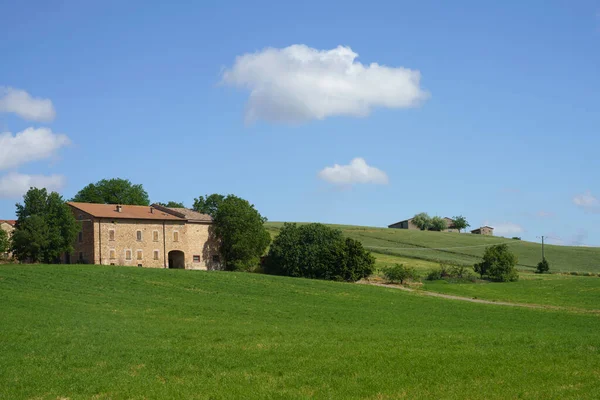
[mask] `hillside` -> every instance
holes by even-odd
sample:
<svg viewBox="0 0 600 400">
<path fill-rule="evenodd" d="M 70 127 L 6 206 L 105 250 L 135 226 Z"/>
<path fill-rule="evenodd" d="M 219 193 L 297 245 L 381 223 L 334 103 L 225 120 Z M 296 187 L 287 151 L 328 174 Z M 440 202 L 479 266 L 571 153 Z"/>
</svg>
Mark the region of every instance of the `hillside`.
<svg viewBox="0 0 600 400">
<path fill-rule="evenodd" d="M 454 263 L 471 266 L 479 260 L 487 246 L 506 242 L 519 259 L 519 269 L 533 271 L 541 258 L 541 244 L 499 237 L 441 232 L 428 232 L 409 230 L 341 225 L 330 225 L 343 231 L 347 236 L 361 241 L 366 248 L 379 255 L 389 255 L 397 257 L 436 262 Z M 545 245 L 545 254 L 551 265 L 552 270 L 556 272 L 560 271 L 567 272 L 574 271 L 600 273 L 600 248 Z M 270 222 L 265 225 L 272 235 L 276 235 L 283 222 Z"/>
<path fill-rule="evenodd" d="M 134 399 L 331 398 L 393 399 L 398 398 L 498 399 L 511 398 L 600 398 L 600 370 L 598 316 L 564 311 L 540 310 L 443 300 L 381 287 L 241 273 L 74 265 L 0 265 L 0 398 L 5 399 L 126 399 Z"/>
</svg>

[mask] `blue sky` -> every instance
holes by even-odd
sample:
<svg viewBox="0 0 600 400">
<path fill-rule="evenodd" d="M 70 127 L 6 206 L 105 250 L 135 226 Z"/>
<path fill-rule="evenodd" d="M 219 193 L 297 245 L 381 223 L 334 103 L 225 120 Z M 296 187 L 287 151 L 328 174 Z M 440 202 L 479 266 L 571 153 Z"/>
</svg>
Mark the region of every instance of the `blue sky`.
<svg viewBox="0 0 600 400">
<path fill-rule="evenodd" d="M 555 243 L 600 246 L 599 122 L 600 117 L 600 1 L 454 2 L 441 8 L 438 2 L 335 2 L 213 1 L 177 3 L 129 1 L 0 1 L 0 55 L 0 186 L 0 218 L 14 217 L 14 205 L 28 184 L 47 186 L 69 198 L 85 185 L 103 178 L 121 177 L 144 185 L 153 201 L 182 201 L 190 206 L 195 196 L 216 192 L 236 194 L 249 200 L 270 220 L 305 221 L 384 226 L 423 211 L 444 216 L 465 215 L 473 227 L 489 223 L 501 234 L 535 240 L 538 235 L 551 235 Z"/>
</svg>

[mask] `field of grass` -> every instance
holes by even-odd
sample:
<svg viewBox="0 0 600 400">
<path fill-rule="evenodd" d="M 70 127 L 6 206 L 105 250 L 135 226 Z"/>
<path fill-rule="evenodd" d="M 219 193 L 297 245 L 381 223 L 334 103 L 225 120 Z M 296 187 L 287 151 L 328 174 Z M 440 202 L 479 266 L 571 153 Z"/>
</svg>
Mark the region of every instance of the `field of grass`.
<svg viewBox="0 0 600 400">
<path fill-rule="evenodd" d="M 239 273 L 90 266 L 58 265 L 51 266 L 1 265 L 0 276 L 0 399 L 122 399 L 341 398 L 393 399 L 404 398 L 494 399 L 515 398 L 600 398 L 600 316 L 563 311 L 526 309 L 445 300 L 381 287 Z"/>
<path fill-rule="evenodd" d="M 441 232 L 426 232 L 410 230 L 339 225 L 330 225 L 342 230 L 346 236 L 360 240 L 364 246 L 374 253 L 413 259 L 418 259 L 437 263 L 441 262 L 452 263 L 471 266 L 480 259 L 486 247 L 497 243 L 507 243 L 509 247 L 519 258 L 518 268 L 523 271 L 533 271 L 541 258 L 541 244 L 499 237 Z M 552 271 L 560 271 L 567 272 L 571 271 L 600 273 L 600 248 L 545 245 L 545 256 L 550 263 Z M 284 223 L 271 222 L 266 225 L 273 236 Z"/>
</svg>

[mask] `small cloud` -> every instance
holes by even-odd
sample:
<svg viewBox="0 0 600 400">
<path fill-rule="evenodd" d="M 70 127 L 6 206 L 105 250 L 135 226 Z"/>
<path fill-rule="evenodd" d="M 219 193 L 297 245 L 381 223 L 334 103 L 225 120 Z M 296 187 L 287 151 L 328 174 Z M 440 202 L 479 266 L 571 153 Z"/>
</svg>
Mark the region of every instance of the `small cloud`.
<svg viewBox="0 0 600 400">
<path fill-rule="evenodd" d="M 551 244 L 567 246 L 588 246 L 585 242 L 589 235 L 587 231 L 583 229 L 579 229 L 576 233 L 567 237 L 562 237 L 555 233 L 552 233 L 545 235 L 546 241 L 547 243 Z"/>
<path fill-rule="evenodd" d="M 21 197 L 32 187 L 41 188 L 45 188 L 50 191 L 56 191 L 61 190 L 64 186 L 66 181 L 64 176 L 58 175 L 52 175 L 48 176 L 40 175 L 30 175 L 15 173 L 10 173 L 1 177 L 0 178 L 0 198 L 7 199 L 16 199 Z"/>
<path fill-rule="evenodd" d="M 66 135 L 60 134 L 55 134 L 48 128 L 30 128 L 13 135 L 9 132 L 0 134 L 0 170 L 11 168 L 30 162 L 48 158 L 54 155 L 60 148 L 69 145 L 70 141 Z"/>
<path fill-rule="evenodd" d="M 321 120 L 331 116 L 348 116 L 363 117 L 369 115 L 373 108 L 380 107 L 397 109 L 415 107 L 423 103 L 430 95 L 420 87 L 421 75 L 419 71 L 400 67 L 389 67 L 375 63 L 364 65 L 355 59 L 359 56 L 349 47 L 340 46 L 330 50 L 322 50 L 311 48 L 305 45 L 294 45 L 281 49 L 269 48 L 253 53 L 247 53 L 237 57 L 232 67 L 224 70 L 222 82 L 229 85 L 249 89 L 250 93 L 246 113 L 247 123 L 261 119 L 265 121 L 295 123 L 313 120 Z"/>
<path fill-rule="evenodd" d="M 13 113 L 24 119 L 39 122 L 49 122 L 55 119 L 56 113 L 51 100 L 39 98 L 35 98 L 25 91 L 8 87 L 0 87 L 0 113 Z"/>
<path fill-rule="evenodd" d="M 526 231 L 521 225 L 514 223 L 510 222 L 494 223 L 489 223 L 487 222 L 483 224 L 490 226 L 494 228 L 494 234 L 501 236 L 510 236 L 520 234 Z"/>
<path fill-rule="evenodd" d="M 600 200 L 596 197 L 588 190 L 585 193 L 574 196 L 572 200 L 575 205 L 580 208 L 587 212 L 594 212 L 592 213 L 600 212 Z"/>
<path fill-rule="evenodd" d="M 363 158 L 354 158 L 349 165 L 340 165 L 336 164 L 332 167 L 326 167 L 318 173 L 319 178 L 333 184 L 339 185 L 364 184 L 370 183 L 373 184 L 388 184 L 388 177 L 386 173 L 375 167 L 369 166 Z"/>
<path fill-rule="evenodd" d="M 536 217 L 541 218 L 553 218 L 555 215 L 555 213 L 547 211 L 541 210 L 535 213 L 535 215 Z"/>
</svg>

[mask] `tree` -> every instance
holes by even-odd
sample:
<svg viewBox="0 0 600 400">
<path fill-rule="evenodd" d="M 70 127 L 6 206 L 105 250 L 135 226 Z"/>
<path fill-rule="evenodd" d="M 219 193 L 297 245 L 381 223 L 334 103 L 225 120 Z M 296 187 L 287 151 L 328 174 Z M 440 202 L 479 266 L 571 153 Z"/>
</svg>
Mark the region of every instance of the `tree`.
<svg viewBox="0 0 600 400">
<path fill-rule="evenodd" d="M 225 268 L 231 270 L 248 270 L 259 265 L 260 258 L 264 253 L 270 242 L 270 235 L 263 225 L 266 220 L 249 202 L 234 195 L 229 195 L 219 204 L 214 216 L 214 225 L 215 233 L 220 242 L 220 252 L 224 259 Z"/>
<path fill-rule="evenodd" d="M 458 216 L 454 216 L 453 219 L 453 225 L 452 223 L 453 228 L 458 229 L 459 234 L 461 230 L 466 230 L 466 228 L 470 227 L 470 225 L 464 216 L 460 215 Z"/>
<path fill-rule="evenodd" d="M 212 216 L 214 219 L 219 206 L 224 202 L 225 196 L 220 194 L 214 193 L 214 194 L 203 196 L 199 196 L 198 198 L 194 199 L 193 208 L 195 211 Z"/>
<path fill-rule="evenodd" d="M 413 267 L 406 267 L 402 264 L 395 264 L 395 266 L 385 268 L 383 271 L 384 276 L 389 283 L 398 283 L 403 284 L 405 280 L 412 279 L 417 279 L 418 275 Z"/>
<path fill-rule="evenodd" d="M 160 205 L 164 207 L 171 208 L 185 208 L 184 204 L 180 202 L 170 201 L 167 203 L 157 202 L 156 204 Z"/>
<path fill-rule="evenodd" d="M 141 184 L 132 184 L 128 179 L 113 178 L 115 179 L 104 179 L 86 186 L 77 193 L 71 201 L 76 202 L 80 202 L 106 204 L 149 205 L 150 203 L 149 196 Z"/>
<path fill-rule="evenodd" d="M 491 279 L 505 282 L 518 280 L 518 273 L 515 267 L 518 260 L 516 256 L 508 250 L 508 246 L 505 244 L 501 244 L 488 247 L 485 251 L 481 262 L 474 265 L 475 272 L 479 273 L 482 278 L 487 275 Z"/>
<path fill-rule="evenodd" d="M 67 205 L 59 194 L 55 192 L 48 194 L 46 189 L 31 188 L 24 196 L 23 204 L 17 204 L 17 222 L 11 240 L 11 248 L 16 258 L 22 261 L 53 263 L 58 262 L 63 253 L 69 253 L 73 251 L 73 242 L 81 228 Z"/>
<path fill-rule="evenodd" d="M 417 214 L 413 217 L 412 222 L 415 225 L 420 229 L 422 230 L 426 230 L 430 228 L 431 224 L 431 218 L 427 213 L 423 212 L 418 214 Z"/>
<path fill-rule="evenodd" d="M 536 273 L 544 273 L 549 272 L 550 268 L 548 261 L 547 261 L 544 257 L 542 261 L 538 263 L 536 271 Z"/>
<path fill-rule="evenodd" d="M 271 245 L 264 263 L 265 272 L 270 274 L 317 279 L 344 281 L 357 281 L 372 274 L 375 261 L 373 256 L 365 250 L 360 242 L 349 238 L 345 238 L 340 230 L 316 223 L 301 225 L 286 223 Z"/>
<path fill-rule="evenodd" d="M 443 231 L 447 229 L 447 224 L 446 220 L 438 216 L 434 216 L 430 221 L 430 228 L 428 229 L 435 231 Z"/>
<path fill-rule="evenodd" d="M 1 255 L 8 251 L 9 247 L 9 240 L 8 233 L 4 230 L 0 228 L 0 255 Z"/>
</svg>

